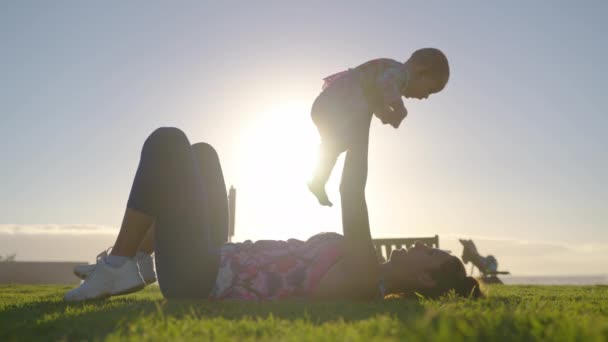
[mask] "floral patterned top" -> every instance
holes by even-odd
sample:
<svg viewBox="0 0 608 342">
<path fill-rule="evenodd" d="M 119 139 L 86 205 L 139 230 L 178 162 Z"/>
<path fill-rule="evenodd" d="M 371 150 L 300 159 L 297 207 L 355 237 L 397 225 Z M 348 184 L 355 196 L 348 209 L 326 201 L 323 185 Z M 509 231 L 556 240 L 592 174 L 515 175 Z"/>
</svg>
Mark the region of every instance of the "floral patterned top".
<svg viewBox="0 0 608 342">
<path fill-rule="evenodd" d="M 247 241 L 240 243 L 228 243 L 221 248 L 220 257 L 220 264 L 215 286 L 209 297 L 218 300 L 228 299 L 249 300 L 273 300 L 289 298 L 306 298 L 310 296 L 325 273 L 338 261 L 342 258 L 344 252 L 343 241 L 343 236 L 335 233 L 320 233 L 305 241 L 293 239 L 285 241 L 263 240 L 255 242 Z"/>
</svg>

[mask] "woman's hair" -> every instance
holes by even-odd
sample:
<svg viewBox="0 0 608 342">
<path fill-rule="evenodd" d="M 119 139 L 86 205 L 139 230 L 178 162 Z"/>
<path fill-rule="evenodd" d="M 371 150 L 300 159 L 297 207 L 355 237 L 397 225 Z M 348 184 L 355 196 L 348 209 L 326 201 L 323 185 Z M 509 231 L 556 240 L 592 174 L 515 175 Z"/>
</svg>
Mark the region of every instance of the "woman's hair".
<svg viewBox="0 0 608 342">
<path fill-rule="evenodd" d="M 430 272 L 430 276 L 435 281 L 436 286 L 432 288 L 428 288 L 418 289 L 417 292 L 428 298 L 436 298 L 448 293 L 449 291 L 453 290 L 459 296 L 477 298 L 484 296 L 480 288 L 480 283 L 474 278 L 466 275 L 466 271 L 461 261 L 456 256 L 451 256 L 448 260 L 442 263 L 439 268 Z"/>
<path fill-rule="evenodd" d="M 434 92 L 439 92 L 444 88 L 448 81 L 450 74 L 449 64 L 446 56 L 441 50 L 434 48 L 424 48 L 415 51 L 411 56 L 408 61 L 417 65 L 422 66 L 424 70 L 424 74 L 437 81 L 439 88 L 434 90 Z"/>
</svg>

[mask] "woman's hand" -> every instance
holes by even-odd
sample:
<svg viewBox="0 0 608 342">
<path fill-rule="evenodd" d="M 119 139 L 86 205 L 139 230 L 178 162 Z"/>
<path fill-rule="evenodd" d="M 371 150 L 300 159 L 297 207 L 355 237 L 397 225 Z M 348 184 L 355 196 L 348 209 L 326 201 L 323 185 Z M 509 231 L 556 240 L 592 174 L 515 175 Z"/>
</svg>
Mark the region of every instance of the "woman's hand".
<svg viewBox="0 0 608 342">
<path fill-rule="evenodd" d="M 398 128 L 405 117 L 407 117 L 407 110 L 401 100 L 400 101 L 379 109 L 374 113 L 381 121 L 384 124 L 389 124 L 395 128 Z"/>
</svg>

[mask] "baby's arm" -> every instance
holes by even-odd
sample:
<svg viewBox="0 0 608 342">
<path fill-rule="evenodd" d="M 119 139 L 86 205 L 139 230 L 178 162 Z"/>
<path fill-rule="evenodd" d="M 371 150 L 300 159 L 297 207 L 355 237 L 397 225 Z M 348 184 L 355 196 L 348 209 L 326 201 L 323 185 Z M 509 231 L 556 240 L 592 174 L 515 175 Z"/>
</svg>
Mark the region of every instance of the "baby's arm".
<svg viewBox="0 0 608 342">
<path fill-rule="evenodd" d="M 386 120 L 391 116 L 392 112 L 392 108 L 389 107 L 389 106 L 385 106 L 381 108 L 379 108 L 373 113 L 384 123 L 386 123 Z"/>
<path fill-rule="evenodd" d="M 407 110 L 404 105 L 399 85 L 403 82 L 402 77 L 403 79 L 402 71 L 398 68 L 388 68 L 377 80 L 377 85 L 381 91 L 384 104 L 384 107 L 376 109 L 375 113 L 378 118 L 382 120 L 383 123 L 391 122 L 397 118 L 402 118 L 407 116 Z"/>
<path fill-rule="evenodd" d="M 407 117 L 407 110 L 404 105 L 400 97 L 396 102 L 385 105 L 383 108 L 376 110 L 374 114 L 381 120 L 384 124 L 393 122 L 396 118 Z"/>
<path fill-rule="evenodd" d="M 399 98 L 398 98 L 394 101 L 388 104 L 388 105 L 392 110 L 395 113 L 400 115 L 407 116 L 407 110 L 404 105 L 403 101 L 400 96 Z"/>
</svg>

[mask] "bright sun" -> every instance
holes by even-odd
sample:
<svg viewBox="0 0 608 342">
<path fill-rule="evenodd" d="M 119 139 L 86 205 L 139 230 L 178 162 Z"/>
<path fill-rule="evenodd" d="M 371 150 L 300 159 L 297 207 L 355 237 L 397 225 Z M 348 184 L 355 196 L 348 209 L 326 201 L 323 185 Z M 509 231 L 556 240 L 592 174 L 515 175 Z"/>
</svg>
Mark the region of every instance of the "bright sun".
<svg viewBox="0 0 608 342">
<path fill-rule="evenodd" d="M 294 216 L 299 217 L 307 208 L 314 208 L 318 203 L 307 190 L 306 181 L 310 178 L 315 161 L 319 142 L 318 135 L 309 114 L 310 107 L 308 103 L 294 103 L 275 104 L 275 105 L 258 113 L 256 122 L 245 129 L 239 142 L 237 169 L 235 182 L 238 192 L 237 199 L 237 236 L 270 238 L 283 237 L 296 237 L 293 231 L 282 234 L 279 227 L 285 227 L 285 222 L 293 222 Z M 303 236 L 308 235 L 313 231 L 303 233 Z"/>
<path fill-rule="evenodd" d="M 295 179 L 303 182 L 309 177 L 318 146 L 318 138 L 315 128 L 310 119 L 308 104 L 291 103 L 275 105 L 261 112 L 256 122 L 247 129 L 241 142 L 239 155 L 246 169 L 239 168 L 239 176 L 240 180 L 251 179 L 258 183 L 287 183 Z"/>
</svg>

